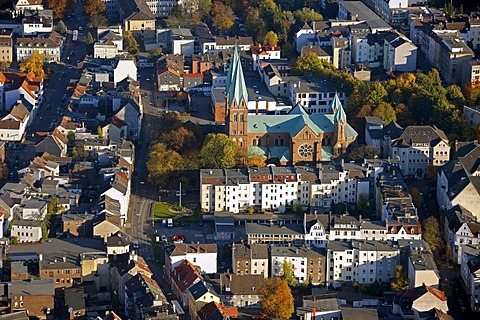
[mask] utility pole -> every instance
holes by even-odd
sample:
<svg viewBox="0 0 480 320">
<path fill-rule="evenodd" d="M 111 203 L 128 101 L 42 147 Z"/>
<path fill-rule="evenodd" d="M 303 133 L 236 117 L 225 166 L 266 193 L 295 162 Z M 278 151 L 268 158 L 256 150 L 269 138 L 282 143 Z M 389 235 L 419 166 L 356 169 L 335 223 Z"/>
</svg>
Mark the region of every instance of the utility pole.
<svg viewBox="0 0 480 320">
<path fill-rule="evenodd" d="M 180 181 L 179 186 L 179 207 L 181 211 L 182 205 L 182 184 Z"/>
</svg>

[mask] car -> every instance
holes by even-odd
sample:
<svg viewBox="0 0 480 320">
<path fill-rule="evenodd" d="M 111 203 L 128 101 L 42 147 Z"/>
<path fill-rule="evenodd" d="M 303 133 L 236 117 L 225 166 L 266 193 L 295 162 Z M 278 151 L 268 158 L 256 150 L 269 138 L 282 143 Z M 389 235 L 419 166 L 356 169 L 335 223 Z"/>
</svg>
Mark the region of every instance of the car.
<svg viewBox="0 0 480 320">
<path fill-rule="evenodd" d="M 168 241 L 168 237 L 167 239 L 166 235 L 161 235 L 161 240 L 165 243 L 169 242 Z"/>
<path fill-rule="evenodd" d="M 139 247 L 139 245 L 138 240 L 135 240 L 133 245 L 134 249 L 138 249 Z"/>
<path fill-rule="evenodd" d="M 174 225 L 175 227 L 179 227 L 179 222 L 175 222 Z"/>
</svg>

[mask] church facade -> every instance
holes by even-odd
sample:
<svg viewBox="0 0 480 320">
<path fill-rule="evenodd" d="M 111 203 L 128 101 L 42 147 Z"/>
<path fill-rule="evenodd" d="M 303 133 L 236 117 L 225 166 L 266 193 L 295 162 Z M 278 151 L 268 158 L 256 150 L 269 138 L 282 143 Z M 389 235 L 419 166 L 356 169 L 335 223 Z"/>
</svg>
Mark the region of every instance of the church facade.
<svg viewBox="0 0 480 320">
<path fill-rule="evenodd" d="M 247 106 L 248 96 L 242 68 L 237 50 L 235 49 L 231 61 L 226 83 L 226 133 L 247 156 L 261 156 L 272 162 L 276 162 L 282 165 L 294 165 L 300 163 L 314 163 L 331 160 L 331 158 L 345 153 L 348 146 L 357 138 L 357 132 L 348 124 L 344 109 L 337 95 L 336 95 L 330 106 L 332 112 L 328 114 L 310 114 L 299 104 L 295 105 L 289 113 L 281 115 L 249 114 Z"/>
</svg>

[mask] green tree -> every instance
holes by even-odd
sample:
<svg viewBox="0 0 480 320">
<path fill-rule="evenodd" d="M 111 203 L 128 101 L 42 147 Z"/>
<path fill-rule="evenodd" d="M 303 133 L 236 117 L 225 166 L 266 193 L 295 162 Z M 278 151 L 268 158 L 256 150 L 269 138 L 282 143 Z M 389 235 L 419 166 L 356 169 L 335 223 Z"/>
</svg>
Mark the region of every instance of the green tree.
<svg viewBox="0 0 480 320">
<path fill-rule="evenodd" d="M 213 7 L 211 12 L 212 24 L 213 27 L 218 30 L 223 31 L 230 29 L 234 25 L 235 21 L 235 16 L 231 8 L 216 0 Z"/>
<path fill-rule="evenodd" d="M 67 134 L 67 138 L 69 143 L 72 144 L 74 143 L 76 138 L 75 136 L 75 132 L 73 131 L 69 131 Z"/>
<path fill-rule="evenodd" d="M 49 234 L 48 226 L 46 222 L 44 221 L 42 221 L 40 225 L 42 232 L 42 239 L 47 239 Z"/>
<path fill-rule="evenodd" d="M 86 44 L 89 45 L 93 44 L 95 40 L 94 39 L 91 33 L 89 31 L 86 37 Z"/>
<path fill-rule="evenodd" d="M 44 76 L 44 56 L 37 51 L 38 50 L 34 50 L 31 56 L 26 60 L 21 62 L 20 65 L 20 71 L 30 73 L 28 72 L 32 72 L 37 76 Z"/>
<path fill-rule="evenodd" d="M 98 28 L 100 26 L 108 26 L 108 19 L 104 13 L 96 13 L 89 16 L 89 21 L 92 25 L 94 28 Z"/>
<path fill-rule="evenodd" d="M 180 19 L 184 19 L 185 17 L 185 10 L 182 4 L 176 4 L 172 9 L 169 15 L 169 16 Z"/>
<path fill-rule="evenodd" d="M 211 0 L 197 0 L 197 9 L 193 12 L 192 17 L 194 21 L 194 22 L 199 23 L 199 22 L 208 18 L 213 5 Z"/>
<path fill-rule="evenodd" d="M 283 319 L 285 320 L 290 319 L 294 311 L 294 300 L 290 289 L 287 283 L 279 278 L 267 278 L 263 287 L 259 289 L 258 293 L 261 297 L 260 303 L 262 310 L 261 316 L 266 319 Z"/>
<path fill-rule="evenodd" d="M 48 215 L 57 214 L 63 211 L 63 207 L 61 204 L 60 200 L 56 197 L 54 197 L 47 205 L 47 213 Z"/>
<path fill-rule="evenodd" d="M 276 46 L 278 43 L 278 37 L 276 33 L 272 31 L 268 31 L 265 36 L 264 41 L 263 40 L 264 45 L 271 45 Z"/>
<path fill-rule="evenodd" d="M 163 51 L 161 47 L 159 47 L 154 49 L 150 51 L 149 52 L 149 56 L 150 60 L 154 61 L 154 62 L 158 60 L 158 58 L 162 55 Z"/>
<path fill-rule="evenodd" d="M 124 50 L 132 54 L 137 54 L 139 51 L 139 46 L 137 41 L 133 36 L 131 32 L 132 31 L 128 31 L 124 33 Z"/>
<path fill-rule="evenodd" d="M 56 31 L 62 35 L 65 35 L 67 30 L 67 25 L 66 27 L 65 23 L 61 20 L 60 19 L 55 28 Z"/>
<path fill-rule="evenodd" d="M 396 115 L 395 111 L 392 106 L 388 103 L 384 102 L 380 102 L 376 108 L 372 110 L 372 115 L 380 118 L 386 124 L 388 124 L 393 121 L 396 121 Z"/>
<path fill-rule="evenodd" d="M 174 182 L 175 178 L 178 177 L 180 171 L 184 169 L 184 160 L 180 154 L 173 150 L 167 148 L 167 146 L 163 143 L 157 143 L 152 146 L 149 153 L 147 162 L 148 176 L 148 181 L 163 185 L 169 185 Z"/>
<path fill-rule="evenodd" d="M 234 167 L 236 163 L 237 153 L 237 147 L 236 143 L 230 140 L 227 135 L 223 134 L 219 134 L 209 133 L 206 137 L 203 145 L 201 149 L 199 154 L 200 160 L 202 167 L 207 168 L 230 168 Z"/>
<path fill-rule="evenodd" d="M 19 238 L 16 236 L 12 236 L 14 237 L 10 237 L 10 243 L 11 245 L 15 245 L 20 243 Z"/>
<path fill-rule="evenodd" d="M 84 147 L 84 143 L 80 141 L 76 141 L 75 145 L 73 148 L 72 153 L 72 157 L 77 160 L 87 157 L 87 154 Z"/>
<path fill-rule="evenodd" d="M 349 153 L 347 157 L 348 161 L 359 161 L 365 159 L 372 159 L 378 156 L 378 151 L 375 147 L 369 146 L 362 146 L 353 150 Z"/>
<path fill-rule="evenodd" d="M 397 265 L 395 268 L 395 272 L 393 281 L 391 283 L 391 289 L 396 292 L 408 289 L 409 285 L 409 283 L 408 279 L 403 271 L 403 267 L 401 265 Z"/>
<path fill-rule="evenodd" d="M 371 106 L 376 106 L 378 105 L 384 100 L 388 93 L 384 86 L 379 82 L 377 81 L 370 85 L 365 86 L 366 90 L 365 101 L 365 103 L 370 105 Z"/>
<path fill-rule="evenodd" d="M 441 249 L 443 244 L 439 223 L 435 216 L 431 216 L 423 221 L 422 235 L 424 239 L 427 243 L 433 252 L 437 251 Z"/>
<path fill-rule="evenodd" d="M 101 126 L 98 126 L 97 129 L 97 134 L 99 139 L 104 140 L 105 138 L 105 136 L 104 131 L 103 131 Z"/>
<path fill-rule="evenodd" d="M 298 24 L 303 23 L 309 23 L 313 21 L 322 21 L 323 19 L 322 15 L 316 12 L 312 9 L 305 7 L 304 7 L 300 10 L 296 10 L 293 14 Z"/>
<path fill-rule="evenodd" d="M 448 101 L 454 105 L 460 110 L 462 110 L 464 105 L 466 104 L 466 101 L 460 87 L 456 85 L 451 85 L 446 88 L 446 97 Z"/>
<path fill-rule="evenodd" d="M 297 286 L 297 281 L 294 275 L 295 268 L 293 264 L 284 259 L 283 263 L 282 264 L 282 275 L 279 277 L 288 284 L 292 288 Z"/>
<path fill-rule="evenodd" d="M 357 210 L 356 210 L 358 215 L 362 215 L 362 218 L 373 218 L 373 217 L 375 213 L 375 207 L 373 206 L 372 205 L 368 195 L 362 194 L 361 193 L 357 202 Z"/>
</svg>

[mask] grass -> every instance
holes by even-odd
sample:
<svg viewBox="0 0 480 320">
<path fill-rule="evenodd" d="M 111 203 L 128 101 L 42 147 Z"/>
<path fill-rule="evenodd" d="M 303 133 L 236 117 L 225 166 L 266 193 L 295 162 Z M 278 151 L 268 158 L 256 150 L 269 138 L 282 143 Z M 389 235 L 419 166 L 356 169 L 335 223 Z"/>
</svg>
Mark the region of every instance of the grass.
<svg viewBox="0 0 480 320">
<path fill-rule="evenodd" d="M 174 218 L 177 214 L 170 211 L 169 208 L 171 206 L 169 203 L 161 202 L 156 202 L 154 205 L 153 209 L 154 211 L 154 218 L 156 219 Z"/>
</svg>

